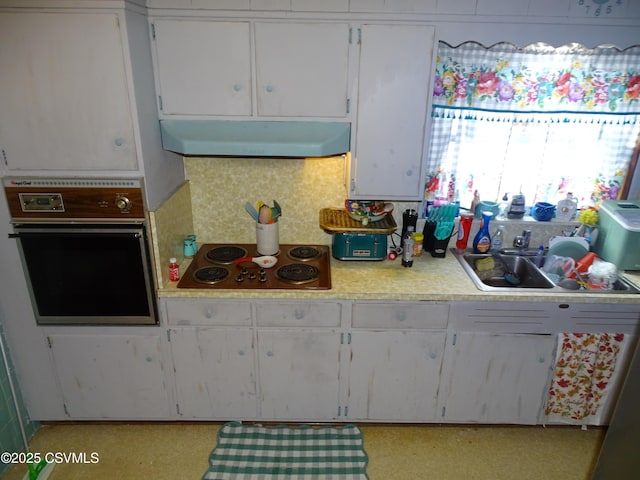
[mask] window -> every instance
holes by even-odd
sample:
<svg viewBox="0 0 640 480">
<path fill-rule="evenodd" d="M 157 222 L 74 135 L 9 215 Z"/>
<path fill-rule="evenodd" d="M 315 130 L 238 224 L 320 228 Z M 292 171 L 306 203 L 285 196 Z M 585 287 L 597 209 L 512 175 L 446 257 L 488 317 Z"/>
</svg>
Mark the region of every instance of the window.
<svg viewBox="0 0 640 480">
<path fill-rule="evenodd" d="M 575 44 L 554 50 L 545 44 L 519 49 L 509 44 L 500 44 L 488 49 L 474 43 L 464 44 L 456 48 L 440 43 L 433 104 L 431 141 L 426 196 L 447 197 L 459 195 L 462 206 L 471 204 L 474 191 L 478 190 L 482 199 L 498 201 L 506 194 L 524 193 L 528 204 L 544 201 L 555 204 L 570 192 L 579 199 L 579 205 L 593 205 L 604 199 L 616 198 L 629 174 L 629 167 L 640 133 L 640 46 L 621 52 L 612 48 L 587 50 Z"/>
</svg>

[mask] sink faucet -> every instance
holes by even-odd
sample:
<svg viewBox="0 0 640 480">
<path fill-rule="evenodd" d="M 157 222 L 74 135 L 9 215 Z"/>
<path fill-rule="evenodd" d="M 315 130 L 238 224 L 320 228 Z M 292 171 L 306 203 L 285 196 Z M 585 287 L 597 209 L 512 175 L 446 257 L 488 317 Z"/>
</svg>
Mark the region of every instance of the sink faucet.
<svg viewBox="0 0 640 480">
<path fill-rule="evenodd" d="M 514 239 L 513 246 L 522 249 L 528 249 L 529 247 L 531 236 L 531 230 L 524 230 L 521 235 L 516 236 Z"/>
</svg>

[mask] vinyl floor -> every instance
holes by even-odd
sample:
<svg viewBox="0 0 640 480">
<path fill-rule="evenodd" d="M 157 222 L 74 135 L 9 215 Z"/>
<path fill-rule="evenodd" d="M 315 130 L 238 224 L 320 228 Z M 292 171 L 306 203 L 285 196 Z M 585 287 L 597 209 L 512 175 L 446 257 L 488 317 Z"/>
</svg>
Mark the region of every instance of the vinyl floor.
<svg viewBox="0 0 640 480">
<path fill-rule="evenodd" d="M 371 480 L 503 480 L 589 480 L 606 431 L 604 428 L 552 427 L 416 425 L 380 425 L 360 424 L 369 461 L 367 472 Z M 62 462 L 54 465 L 49 480 L 105 480 L 109 479 L 200 480 L 207 468 L 208 455 L 215 446 L 219 423 L 55 423 L 43 425 L 30 442 L 31 453 L 54 452 Z M 27 470 L 25 465 L 14 465 L 2 476 L 2 480 L 22 480 Z M 66 463 L 62 454 L 68 457 L 74 452 L 76 459 L 86 458 L 87 463 Z"/>
</svg>

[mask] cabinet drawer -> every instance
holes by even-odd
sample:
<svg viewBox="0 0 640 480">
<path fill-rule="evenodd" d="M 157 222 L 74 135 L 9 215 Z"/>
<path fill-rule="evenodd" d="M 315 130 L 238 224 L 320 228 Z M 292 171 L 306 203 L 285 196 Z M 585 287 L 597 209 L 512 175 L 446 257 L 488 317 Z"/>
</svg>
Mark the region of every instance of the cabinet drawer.
<svg viewBox="0 0 640 480">
<path fill-rule="evenodd" d="M 449 305 L 445 303 L 373 303 L 355 304 L 353 308 L 353 328 L 382 328 L 405 329 L 446 329 L 448 323 Z"/>
<path fill-rule="evenodd" d="M 269 303 L 269 304 L 256 304 L 256 317 L 258 326 L 278 326 L 335 327 L 340 326 L 341 320 L 341 305 L 334 303 Z"/>
<path fill-rule="evenodd" d="M 187 300 L 181 301 L 176 300 L 167 302 L 167 309 L 168 323 L 175 325 L 208 325 L 251 326 L 251 304 L 247 302 L 200 301 Z"/>
</svg>

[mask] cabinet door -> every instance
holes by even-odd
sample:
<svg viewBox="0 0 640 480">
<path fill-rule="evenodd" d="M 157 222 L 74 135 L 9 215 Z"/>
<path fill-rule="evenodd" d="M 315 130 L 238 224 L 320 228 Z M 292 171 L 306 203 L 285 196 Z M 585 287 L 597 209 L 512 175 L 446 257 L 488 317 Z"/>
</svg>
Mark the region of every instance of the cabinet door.
<svg viewBox="0 0 640 480">
<path fill-rule="evenodd" d="M 431 96 L 432 57 L 433 53 L 435 29 L 430 26 L 400 25 L 364 25 L 362 29 L 358 83 L 358 95 L 355 157 L 351 169 L 350 195 L 357 198 L 420 199 L 423 195 L 423 163 L 425 152 L 425 131 Z"/>
<path fill-rule="evenodd" d="M 166 115 L 180 114 L 189 115 L 234 115 L 247 116 L 252 114 L 250 30 L 248 22 L 203 21 L 195 20 L 158 20 L 153 21 L 156 70 L 160 101 L 160 113 Z"/>
<path fill-rule="evenodd" d="M 175 374 L 176 392 L 180 415 L 184 418 L 219 419 L 223 420 L 255 418 L 257 410 L 253 345 L 253 336 L 250 329 L 226 329 L 207 327 L 192 328 L 191 327 L 170 329 L 170 342 Z"/>
<path fill-rule="evenodd" d="M 265 116 L 278 116 L 345 117 L 347 113 L 347 96 L 349 29 L 347 24 L 333 23 L 329 24 L 315 23 L 273 23 L 259 22 L 255 26 L 258 115 Z"/>
<path fill-rule="evenodd" d="M 436 418 L 438 389 L 446 336 L 444 332 L 391 331 L 357 331 L 351 335 L 351 350 L 352 348 L 349 388 L 348 413 L 350 418 L 389 421 L 432 421 Z"/>
<path fill-rule="evenodd" d="M 165 419 L 171 416 L 164 374 L 165 367 L 162 357 L 160 336 L 148 334 L 142 335 L 96 334 L 92 335 L 55 334 L 48 337 L 56 371 L 68 415 L 73 419 Z"/>
<path fill-rule="evenodd" d="M 137 162 L 133 125 L 119 17 L 110 13 L 31 13 L 3 13 L 0 17 L 0 70 L 2 74 L 2 87 L 0 91 L 0 146 L 9 170 L 22 171 L 45 170 L 136 170 Z"/>
<path fill-rule="evenodd" d="M 340 335 L 334 331 L 308 331 L 258 330 L 258 341 L 259 383 L 261 401 L 261 419 L 311 420 L 335 420 L 338 414 L 339 395 Z"/>
<path fill-rule="evenodd" d="M 554 358 L 555 337 L 551 335 L 530 335 L 475 333 L 462 332 L 453 335 L 451 349 L 447 355 L 449 364 L 443 373 L 443 382 L 444 388 L 442 402 L 445 421 L 464 422 L 537 424 L 547 392 L 549 378 Z"/>
</svg>

